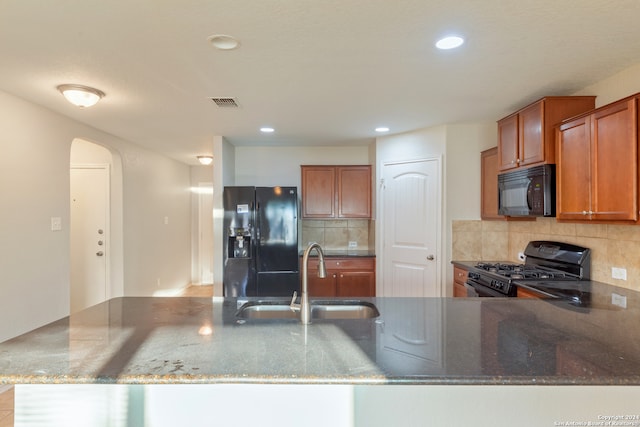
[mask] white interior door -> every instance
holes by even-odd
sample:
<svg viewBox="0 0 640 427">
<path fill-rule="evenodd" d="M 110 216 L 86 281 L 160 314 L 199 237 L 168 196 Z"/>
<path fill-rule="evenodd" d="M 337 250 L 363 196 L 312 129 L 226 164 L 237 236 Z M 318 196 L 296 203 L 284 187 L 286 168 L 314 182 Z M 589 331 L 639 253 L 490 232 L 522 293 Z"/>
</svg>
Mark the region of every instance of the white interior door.
<svg viewBox="0 0 640 427">
<path fill-rule="evenodd" d="M 70 237 L 71 255 L 70 259 L 71 275 L 71 296 L 70 307 L 72 313 L 104 301 L 108 298 L 108 285 L 107 270 L 109 253 L 108 228 L 109 196 L 109 165 L 92 165 L 82 166 L 72 165 L 70 171 L 70 190 L 71 200 Z"/>
<path fill-rule="evenodd" d="M 381 189 L 382 251 L 382 296 L 397 297 L 428 297 L 441 296 L 438 271 L 441 194 L 440 187 L 440 159 L 427 159 L 383 164 Z"/>
<path fill-rule="evenodd" d="M 213 183 L 199 183 L 199 258 L 200 284 L 213 284 L 213 191 Z"/>
</svg>

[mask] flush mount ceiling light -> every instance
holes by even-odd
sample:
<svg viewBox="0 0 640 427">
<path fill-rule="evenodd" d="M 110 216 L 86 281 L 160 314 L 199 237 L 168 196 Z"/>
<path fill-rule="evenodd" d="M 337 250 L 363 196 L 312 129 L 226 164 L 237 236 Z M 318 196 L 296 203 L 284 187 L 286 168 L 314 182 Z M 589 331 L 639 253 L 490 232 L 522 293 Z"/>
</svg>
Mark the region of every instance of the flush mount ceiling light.
<svg viewBox="0 0 640 427">
<path fill-rule="evenodd" d="M 208 38 L 209 42 L 216 48 L 222 50 L 233 50 L 239 46 L 239 41 L 232 36 L 219 34 L 217 35 L 213 35 Z"/>
<path fill-rule="evenodd" d="M 261 127 L 260 130 L 261 132 L 266 133 L 272 133 L 276 130 L 274 128 L 270 127 Z"/>
<path fill-rule="evenodd" d="M 387 131 L 391 130 L 387 127 L 379 127 L 375 128 L 375 131 L 379 133 L 389 132 Z"/>
<path fill-rule="evenodd" d="M 202 156 L 197 156 L 198 161 L 203 165 L 210 165 L 213 161 L 213 157 L 208 155 L 200 155 Z"/>
<path fill-rule="evenodd" d="M 57 86 L 57 88 L 70 103 L 79 107 L 89 107 L 95 105 L 99 100 L 105 96 L 105 93 L 97 89 L 86 86 L 73 84 L 65 84 Z"/>
<path fill-rule="evenodd" d="M 449 49 L 453 49 L 459 47 L 464 43 L 464 38 L 457 36 L 447 36 L 437 41 L 435 45 L 437 48 L 445 50 Z"/>
</svg>

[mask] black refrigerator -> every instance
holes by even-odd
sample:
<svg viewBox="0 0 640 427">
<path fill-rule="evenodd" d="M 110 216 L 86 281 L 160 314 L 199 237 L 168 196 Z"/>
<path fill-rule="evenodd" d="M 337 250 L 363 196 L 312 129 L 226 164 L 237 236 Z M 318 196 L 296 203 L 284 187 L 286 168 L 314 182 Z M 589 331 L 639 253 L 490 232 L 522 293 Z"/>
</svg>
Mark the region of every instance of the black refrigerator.
<svg viewBox="0 0 640 427">
<path fill-rule="evenodd" d="M 296 187 L 244 187 L 225 187 L 223 195 L 224 203 L 224 267 L 223 280 L 224 296 L 236 297 L 241 296 L 291 296 L 300 286 L 298 243 L 298 200 Z"/>
</svg>

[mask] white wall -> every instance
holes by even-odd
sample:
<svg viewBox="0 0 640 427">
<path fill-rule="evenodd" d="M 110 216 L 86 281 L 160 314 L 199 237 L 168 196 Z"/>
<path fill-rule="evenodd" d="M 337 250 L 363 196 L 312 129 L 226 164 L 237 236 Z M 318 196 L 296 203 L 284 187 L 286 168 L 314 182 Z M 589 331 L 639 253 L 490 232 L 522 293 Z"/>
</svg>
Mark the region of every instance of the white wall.
<svg viewBox="0 0 640 427">
<path fill-rule="evenodd" d="M 295 186 L 300 188 L 301 182 L 300 165 L 317 165 L 326 164 L 333 165 L 370 164 L 369 151 L 368 146 L 357 146 L 353 147 L 235 147 L 235 185 L 262 186 Z"/>
<path fill-rule="evenodd" d="M 125 294 L 129 296 L 172 295 L 189 284 L 191 276 L 191 208 L 190 173 L 189 166 L 152 152 L 141 150 L 133 146 L 127 146 L 124 156 L 124 196 Z"/>
<path fill-rule="evenodd" d="M 200 243 L 199 210 L 200 196 L 197 190 L 200 183 L 213 183 L 213 165 L 198 165 L 190 167 L 191 185 L 192 190 L 191 193 L 191 283 L 200 283 L 201 279 L 200 274 Z"/>
<path fill-rule="evenodd" d="M 118 153 L 123 161 L 123 180 L 124 184 L 122 226 L 124 235 L 122 275 L 124 282 L 124 293 L 128 295 L 146 295 L 188 284 L 190 277 L 190 224 L 189 167 L 185 165 L 0 91 L 0 195 L 2 202 L 0 213 L 0 310 L 3 320 L 0 324 L 0 341 L 65 316 L 69 314 L 69 178 L 70 146 L 75 137 L 102 144 Z M 50 217 L 62 217 L 63 231 L 50 231 Z M 169 216 L 169 224 L 164 226 L 163 217 Z"/>
<path fill-rule="evenodd" d="M 452 287 L 447 284 L 453 283 L 453 271 L 450 265 L 452 258 L 452 220 L 457 219 L 479 219 L 481 203 L 480 190 L 480 180 L 481 172 L 480 151 L 497 146 L 497 122 L 486 122 L 470 123 L 447 125 L 445 164 L 445 211 L 443 229 L 443 241 L 445 256 L 443 267 L 443 295 L 452 296 Z"/>
<path fill-rule="evenodd" d="M 596 107 L 599 107 L 634 94 L 640 92 L 640 64 L 636 64 L 601 81 L 587 87 L 574 94 L 575 95 L 596 95 Z"/>
</svg>

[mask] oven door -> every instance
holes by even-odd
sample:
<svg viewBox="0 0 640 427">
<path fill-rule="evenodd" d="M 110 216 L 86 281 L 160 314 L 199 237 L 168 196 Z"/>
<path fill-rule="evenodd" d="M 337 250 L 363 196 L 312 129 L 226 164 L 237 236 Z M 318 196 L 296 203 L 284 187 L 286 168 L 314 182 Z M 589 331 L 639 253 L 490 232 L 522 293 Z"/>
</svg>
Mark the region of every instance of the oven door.
<svg viewBox="0 0 640 427">
<path fill-rule="evenodd" d="M 485 286 L 469 278 L 465 284 L 465 288 L 467 289 L 467 297 L 506 297 L 506 295 Z"/>
</svg>

